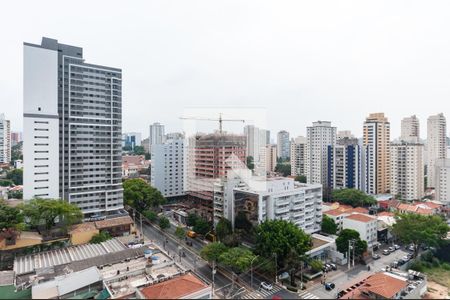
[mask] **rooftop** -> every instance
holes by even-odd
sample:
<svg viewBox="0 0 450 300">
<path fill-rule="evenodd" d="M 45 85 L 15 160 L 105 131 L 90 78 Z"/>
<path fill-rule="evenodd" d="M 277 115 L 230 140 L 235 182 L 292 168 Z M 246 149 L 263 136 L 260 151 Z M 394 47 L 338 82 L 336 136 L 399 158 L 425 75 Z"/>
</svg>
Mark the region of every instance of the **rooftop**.
<svg viewBox="0 0 450 300">
<path fill-rule="evenodd" d="M 333 209 L 331 210 L 325 211 L 322 213 L 333 216 L 338 216 L 343 215 L 346 213 L 338 209 Z"/>
<path fill-rule="evenodd" d="M 349 219 L 361 222 L 365 222 L 366 223 L 371 222 L 376 220 L 376 219 L 367 215 L 356 213 L 346 216 L 346 219 Z"/>
<path fill-rule="evenodd" d="M 92 231 L 97 230 L 96 225 L 95 227 L 95 222 L 84 222 L 84 223 L 73 225 L 69 233 L 71 234 L 73 233 L 88 232 Z"/>
<path fill-rule="evenodd" d="M 125 225 L 129 225 L 133 224 L 133 221 L 130 216 L 122 216 L 124 217 L 119 217 L 115 218 L 102 220 L 100 221 L 96 221 L 95 224 L 98 229 L 108 228 L 113 227 Z"/>
<path fill-rule="evenodd" d="M 144 296 L 148 299 L 179 299 L 190 295 L 203 289 L 208 288 L 208 285 L 207 285 L 191 273 L 188 273 L 160 283 L 142 289 L 141 291 Z"/>
</svg>

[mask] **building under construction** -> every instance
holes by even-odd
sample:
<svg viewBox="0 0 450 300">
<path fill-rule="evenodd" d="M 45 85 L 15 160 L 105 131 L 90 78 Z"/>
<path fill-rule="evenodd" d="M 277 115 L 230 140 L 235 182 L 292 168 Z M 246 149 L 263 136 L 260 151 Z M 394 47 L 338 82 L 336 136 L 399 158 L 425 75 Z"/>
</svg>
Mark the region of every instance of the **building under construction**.
<svg viewBox="0 0 450 300">
<path fill-rule="evenodd" d="M 195 208 L 199 210 L 201 214 L 209 220 L 212 220 L 213 215 L 214 183 L 219 178 L 226 177 L 227 170 L 237 167 L 240 168 L 246 161 L 246 136 L 231 134 L 217 132 L 212 134 L 197 134 L 189 138 L 187 150 L 187 184 L 186 188 L 189 199 L 193 204 Z"/>
</svg>

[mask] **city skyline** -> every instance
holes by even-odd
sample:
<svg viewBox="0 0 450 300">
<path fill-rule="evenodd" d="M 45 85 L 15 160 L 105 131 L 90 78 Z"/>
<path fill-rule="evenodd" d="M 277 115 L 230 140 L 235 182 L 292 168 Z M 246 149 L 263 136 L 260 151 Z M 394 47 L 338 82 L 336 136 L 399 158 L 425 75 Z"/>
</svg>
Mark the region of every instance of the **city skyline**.
<svg viewBox="0 0 450 300">
<path fill-rule="evenodd" d="M 68 44 L 83 45 L 86 54 L 99 64 L 120 66 L 128 79 L 124 83 L 124 132 L 142 132 L 145 139 L 149 124 L 156 122 L 164 124 L 169 132 L 182 130 L 182 121 L 178 119 L 186 107 L 241 106 L 262 107 L 271 112 L 268 116 L 268 129 L 274 134 L 282 129 L 288 131 L 291 137 L 306 136 L 306 127 L 316 120 L 329 121 L 340 130 L 351 130 L 356 137 L 361 137 L 364 119 L 369 113 L 384 112 L 392 126 L 392 140 L 400 136 L 401 119 L 416 114 L 421 123 L 421 137 L 426 138 L 426 118 L 441 112 L 448 116 L 450 109 L 447 70 L 450 65 L 450 41 L 442 37 L 448 36 L 448 3 L 441 2 L 425 7 L 413 1 L 408 6 L 384 2 L 370 5 L 361 3 L 351 7 L 346 3 L 328 3 L 328 10 L 319 4 L 290 2 L 283 6 L 274 7 L 262 2 L 231 2 L 218 6 L 204 2 L 178 3 L 176 8 L 166 3 L 151 3 L 141 2 L 131 7 L 111 6 L 111 13 L 107 16 L 97 13 L 105 4 L 100 1 L 92 4 L 91 9 L 85 13 L 82 25 L 63 21 L 76 16 L 76 11 L 66 11 L 62 14 L 54 13 L 57 8 L 51 1 L 37 3 L 27 2 L 29 10 L 22 10 L 24 0 L 9 5 L 9 13 L 0 22 L 1 27 L 14 29 L 4 33 L 4 47 L 0 50 L 4 61 L 3 68 L 8 71 L 0 75 L 0 102 L 13 131 L 22 130 L 21 46 L 23 41 L 38 43 L 43 35 Z M 115 34 L 117 28 L 124 28 L 126 34 Z M 235 22 L 229 23 L 225 15 L 232 16 Z M 100 23 L 111 29 L 105 33 Z M 20 22 L 24 18 L 31 22 Z"/>
</svg>

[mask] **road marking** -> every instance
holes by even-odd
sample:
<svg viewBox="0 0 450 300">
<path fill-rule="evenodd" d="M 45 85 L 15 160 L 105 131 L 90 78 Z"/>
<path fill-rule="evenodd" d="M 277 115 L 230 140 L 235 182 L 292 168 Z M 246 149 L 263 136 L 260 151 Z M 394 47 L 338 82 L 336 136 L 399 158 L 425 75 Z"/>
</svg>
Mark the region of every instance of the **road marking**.
<svg viewBox="0 0 450 300">
<path fill-rule="evenodd" d="M 299 297 L 302 299 L 320 299 L 320 298 L 313 294 L 307 291 L 306 291 L 299 293 Z"/>
</svg>

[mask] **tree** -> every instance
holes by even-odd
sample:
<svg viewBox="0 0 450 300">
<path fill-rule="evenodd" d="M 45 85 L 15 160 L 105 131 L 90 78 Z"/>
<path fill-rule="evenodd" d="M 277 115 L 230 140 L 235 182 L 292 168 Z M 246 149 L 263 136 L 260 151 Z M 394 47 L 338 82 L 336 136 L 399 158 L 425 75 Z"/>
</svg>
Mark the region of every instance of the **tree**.
<svg viewBox="0 0 450 300">
<path fill-rule="evenodd" d="M 341 189 L 337 190 L 332 190 L 332 199 L 342 204 L 350 205 L 353 207 L 357 207 L 362 206 L 367 207 L 376 204 L 377 202 L 374 197 L 366 194 L 362 191 L 355 189 Z"/>
<path fill-rule="evenodd" d="M 199 216 L 193 213 L 189 213 L 187 218 L 186 220 L 187 226 L 194 226 L 197 221 L 199 218 Z"/>
<path fill-rule="evenodd" d="M 434 215 L 427 216 L 416 214 L 400 214 L 395 217 L 396 222 L 392 227 L 392 234 L 405 243 L 412 243 L 414 246 L 414 257 L 416 257 L 420 248 L 422 245 L 433 246 L 438 246 L 441 241 L 445 238 L 450 229 L 444 220 L 439 216 L 432 216 Z"/>
<path fill-rule="evenodd" d="M 291 173 L 291 165 L 288 163 L 277 163 L 276 167 L 275 168 L 275 172 L 280 173 L 285 177 L 290 175 Z"/>
<path fill-rule="evenodd" d="M 145 210 L 143 213 L 144 216 L 151 222 L 155 222 L 158 218 L 158 217 L 156 212 L 152 210 Z"/>
<path fill-rule="evenodd" d="M 15 160 L 23 160 L 22 147 L 23 142 L 19 142 L 18 144 L 11 147 L 11 165 L 13 165 Z"/>
<path fill-rule="evenodd" d="M 15 184 L 10 180 L 8 179 L 3 179 L 5 180 L 0 180 L 0 186 L 5 187 L 11 186 Z"/>
<path fill-rule="evenodd" d="M 23 197 L 23 192 L 21 190 L 17 190 L 15 191 L 8 191 L 8 199 L 22 199 Z"/>
<path fill-rule="evenodd" d="M 23 183 L 23 170 L 21 169 L 13 169 L 7 173 L 7 177 L 6 178 L 10 180 L 16 185 L 22 185 Z"/>
<path fill-rule="evenodd" d="M 128 179 L 123 182 L 123 186 L 124 192 L 123 191 L 124 199 L 126 204 L 132 206 L 140 212 L 152 208 L 154 208 L 165 203 L 166 200 L 158 190 L 150 186 L 147 182 L 140 178 L 136 178 L 132 179 Z"/>
<path fill-rule="evenodd" d="M 240 273 L 245 272 L 249 269 L 251 265 L 251 261 L 256 257 L 252 252 L 252 251 L 246 248 L 239 247 L 235 247 L 228 250 L 220 255 L 219 260 L 220 262 L 229 267 L 236 273 Z"/>
<path fill-rule="evenodd" d="M 220 241 L 222 241 L 224 238 L 232 233 L 232 225 L 230 221 L 224 218 L 221 218 L 217 224 L 215 230 L 217 236 Z"/>
<path fill-rule="evenodd" d="M 295 181 L 297 181 L 301 183 L 307 183 L 307 177 L 303 175 L 299 175 L 295 177 Z"/>
<path fill-rule="evenodd" d="M 349 245 L 349 241 L 351 240 L 355 240 L 355 256 L 358 257 L 362 256 L 362 255 L 367 249 L 367 242 L 360 239 L 360 236 L 358 232 L 354 230 L 350 229 L 343 229 L 339 235 L 336 240 L 336 246 L 338 251 L 344 254 L 348 253 Z"/>
<path fill-rule="evenodd" d="M 143 146 L 135 146 L 133 150 L 134 155 L 145 155 L 145 150 Z"/>
<path fill-rule="evenodd" d="M 324 214 L 322 219 L 321 230 L 323 232 L 329 234 L 336 234 L 338 227 L 333 219 L 328 216 Z"/>
<path fill-rule="evenodd" d="M 179 226 L 178 226 L 175 231 L 175 236 L 177 236 L 177 237 L 180 241 L 182 241 L 180 240 L 184 238 L 186 233 L 185 232 L 184 228 L 183 228 Z"/>
<path fill-rule="evenodd" d="M 170 222 L 168 218 L 164 216 L 161 216 L 159 219 L 159 227 L 163 230 L 170 228 Z"/>
<path fill-rule="evenodd" d="M 315 273 L 321 271 L 323 267 L 323 265 L 322 261 L 315 259 L 313 260 L 311 260 L 308 264 Z"/>
<path fill-rule="evenodd" d="M 254 164 L 254 160 L 253 156 L 247 156 L 246 162 L 248 163 L 246 164 L 248 169 L 253 170 L 254 170 L 255 165 Z"/>
<path fill-rule="evenodd" d="M 83 215 L 80 209 L 74 204 L 58 199 L 34 199 L 29 202 L 20 206 L 25 217 L 29 218 L 31 224 L 36 227 L 40 225 L 44 225 L 47 231 L 58 223 L 67 228 L 69 226 L 81 222 Z"/>
<path fill-rule="evenodd" d="M 236 216 L 235 219 L 235 229 L 241 229 L 247 232 L 250 232 L 253 226 L 252 224 L 248 219 L 246 213 L 242 211 L 239 211 Z"/>
<path fill-rule="evenodd" d="M 194 227 L 193 225 L 193 230 L 197 233 L 203 235 L 207 234 L 211 229 L 211 227 L 209 223 L 205 220 L 202 218 L 198 218 L 196 221 Z"/>
<path fill-rule="evenodd" d="M 232 234 L 225 236 L 222 240 L 223 243 L 228 247 L 237 247 L 241 245 L 241 239 L 240 235 L 236 233 L 232 233 Z"/>
<path fill-rule="evenodd" d="M 222 254 L 228 250 L 228 249 L 223 243 L 219 242 L 213 242 L 203 247 L 200 253 L 200 256 L 204 259 L 211 263 L 214 262 L 212 261 L 217 262 Z"/>
<path fill-rule="evenodd" d="M 105 231 L 101 231 L 100 233 L 93 235 L 89 243 L 94 244 L 98 244 L 106 241 L 112 239 L 111 235 L 107 232 Z"/>
<path fill-rule="evenodd" d="M 255 249 L 257 254 L 267 258 L 272 258 L 276 253 L 278 264 L 282 263 L 286 258 L 289 252 L 294 251 L 299 258 L 311 249 L 312 243 L 311 237 L 305 233 L 302 229 L 298 228 L 294 223 L 282 220 L 266 220 L 257 227 L 256 228 L 256 238 Z"/>
<path fill-rule="evenodd" d="M 17 208 L 8 206 L 4 201 L 0 201 L 0 230 L 13 228 L 14 229 L 19 230 L 23 230 L 25 226 L 23 213 Z"/>
</svg>

